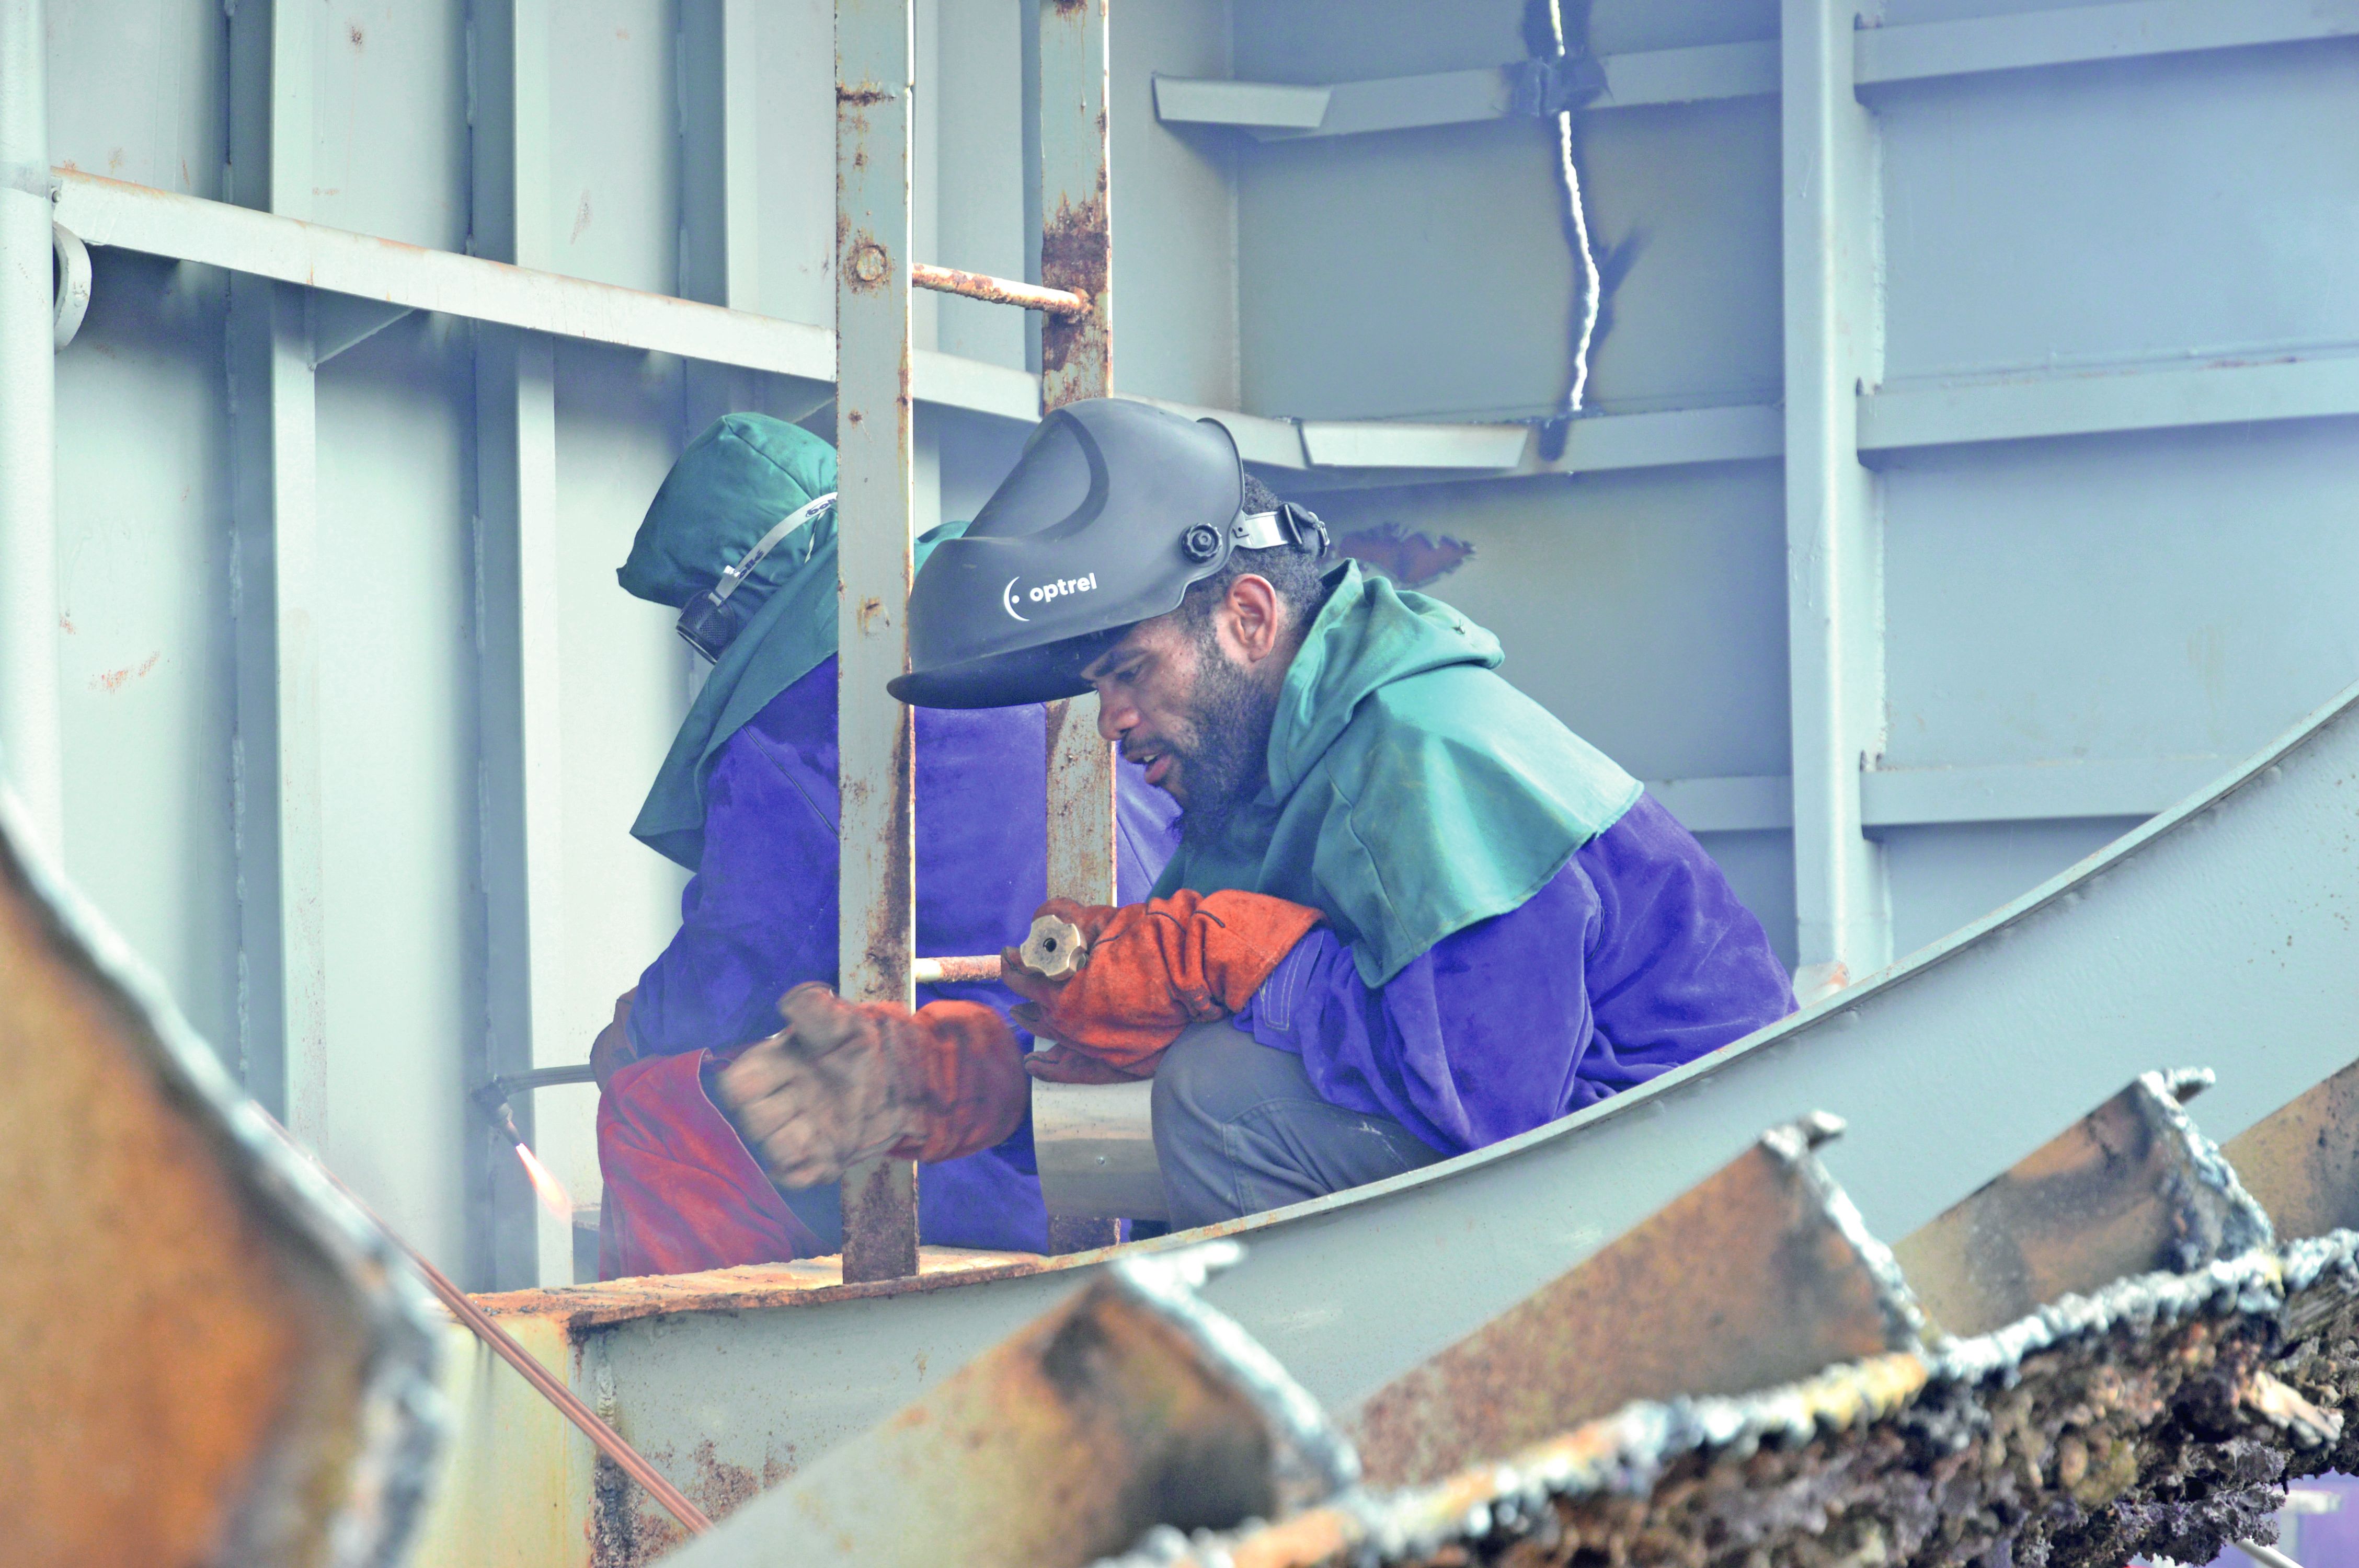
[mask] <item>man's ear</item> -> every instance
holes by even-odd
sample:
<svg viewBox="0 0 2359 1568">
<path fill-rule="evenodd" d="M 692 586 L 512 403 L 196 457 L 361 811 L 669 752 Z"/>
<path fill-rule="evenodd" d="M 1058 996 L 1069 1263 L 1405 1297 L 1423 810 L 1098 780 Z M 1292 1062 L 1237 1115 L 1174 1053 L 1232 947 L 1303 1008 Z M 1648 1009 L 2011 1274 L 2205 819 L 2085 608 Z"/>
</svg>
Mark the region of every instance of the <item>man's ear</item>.
<svg viewBox="0 0 2359 1568">
<path fill-rule="evenodd" d="M 1272 584 L 1265 578 L 1250 573 L 1238 577 L 1228 588 L 1223 605 L 1225 628 L 1235 645 L 1235 650 L 1248 665 L 1257 664 L 1279 648 L 1283 633 L 1284 602 Z"/>
</svg>

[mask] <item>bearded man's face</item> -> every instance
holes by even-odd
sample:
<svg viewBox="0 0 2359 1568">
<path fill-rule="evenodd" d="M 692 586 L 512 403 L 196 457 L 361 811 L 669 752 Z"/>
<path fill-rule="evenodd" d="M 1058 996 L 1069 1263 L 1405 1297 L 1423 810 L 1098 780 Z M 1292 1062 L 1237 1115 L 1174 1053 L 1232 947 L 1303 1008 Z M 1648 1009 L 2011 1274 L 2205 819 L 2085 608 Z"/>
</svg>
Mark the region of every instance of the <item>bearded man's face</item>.
<svg viewBox="0 0 2359 1568">
<path fill-rule="evenodd" d="M 1175 614 L 1140 624 L 1086 672 L 1101 698 L 1100 728 L 1127 759 L 1146 768 L 1146 780 L 1170 794 L 1184 807 L 1183 833 L 1193 838 L 1213 828 L 1259 791 L 1266 778 L 1266 752 L 1279 692 L 1275 679 L 1262 676 L 1223 647 L 1211 622 L 1188 623 Z"/>
</svg>

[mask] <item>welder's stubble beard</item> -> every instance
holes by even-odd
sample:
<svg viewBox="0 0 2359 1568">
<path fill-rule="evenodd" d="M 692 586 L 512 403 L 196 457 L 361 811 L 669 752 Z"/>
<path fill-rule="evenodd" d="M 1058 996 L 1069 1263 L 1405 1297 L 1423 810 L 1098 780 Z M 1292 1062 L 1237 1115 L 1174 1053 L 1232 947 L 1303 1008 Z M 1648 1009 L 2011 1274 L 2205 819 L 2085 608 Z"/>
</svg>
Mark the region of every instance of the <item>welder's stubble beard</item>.
<svg viewBox="0 0 2359 1568">
<path fill-rule="evenodd" d="M 1183 840 L 1202 841 L 1219 834 L 1233 813 L 1257 795 L 1267 777 L 1267 750 L 1279 694 L 1207 639 L 1186 714 L 1190 733 L 1186 744 L 1171 744 L 1181 789 L 1172 792 L 1183 808 L 1180 825 Z"/>
</svg>

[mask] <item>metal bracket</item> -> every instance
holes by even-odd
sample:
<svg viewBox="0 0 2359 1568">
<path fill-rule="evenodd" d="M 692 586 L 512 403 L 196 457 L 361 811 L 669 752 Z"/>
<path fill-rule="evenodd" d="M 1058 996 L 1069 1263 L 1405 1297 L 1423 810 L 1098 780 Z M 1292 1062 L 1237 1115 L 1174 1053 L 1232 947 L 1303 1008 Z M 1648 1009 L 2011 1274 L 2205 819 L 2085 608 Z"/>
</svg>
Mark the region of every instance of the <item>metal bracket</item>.
<svg viewBox="0 0 2359 1568">
<path fill-rule="evenodd" d="M 1603 67 L 1596 58 L 1584 52 L 1519 62 L 1505 67 L 1510 81 L 1510 112 L 1516 116 L 1548 118 L 1578 110 L 1603 95 L 1608 82 Z"/>
<path fill-rule="evenodd" d="M 92 270 L 88 250 L 82 240 L 61 224 L 52 222 L 54 270 L 53 348 L 60 351 L 73 341 L 86 315 L 92 296 Z"/>
<path fill-rule="evenodd" d="M 413 312 L 413 307 L 316 290 L 310 297 L 312 351 L 310 364 L 316 369 Z"/>
</svg>

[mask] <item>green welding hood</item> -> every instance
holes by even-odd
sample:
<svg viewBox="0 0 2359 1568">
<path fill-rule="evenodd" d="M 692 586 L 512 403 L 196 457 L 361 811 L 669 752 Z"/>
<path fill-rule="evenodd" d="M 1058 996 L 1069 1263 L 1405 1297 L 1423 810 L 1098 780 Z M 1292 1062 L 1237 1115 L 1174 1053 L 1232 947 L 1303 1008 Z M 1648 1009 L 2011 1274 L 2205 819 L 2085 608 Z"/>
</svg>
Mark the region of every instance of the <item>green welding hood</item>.
<svg viewBox="0 0 2359 1568">
<path fill-rule="evenodd" d="M 1316 554 L 1325 547 L 1324 527 L 1298 507 L 1248 517 L 1243 511 L 1244 472 L 1233 437 L 1215 420 L 1192 420 L 1137 402 L 1090 398 L 1054 410 L 1039 424 L 1007 477 L 981 509 L 962 537 L 940 543 L 916 576 L 908 612 L 911 671 L 888 684 L 894 697 L 917 706 L 959 708 L 1001 707 L 1073 697 L 1089 689 L 1080 672 L 1129 626 L 1177 609 L 1190 586 L 1223 568 L 1234 549 L 1289 543 Z"/>
</svg>

